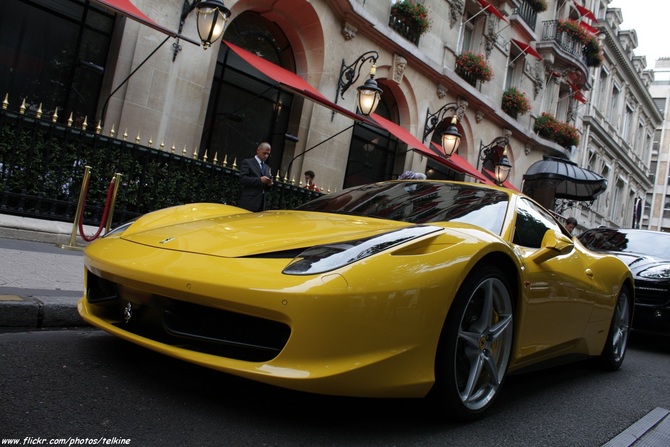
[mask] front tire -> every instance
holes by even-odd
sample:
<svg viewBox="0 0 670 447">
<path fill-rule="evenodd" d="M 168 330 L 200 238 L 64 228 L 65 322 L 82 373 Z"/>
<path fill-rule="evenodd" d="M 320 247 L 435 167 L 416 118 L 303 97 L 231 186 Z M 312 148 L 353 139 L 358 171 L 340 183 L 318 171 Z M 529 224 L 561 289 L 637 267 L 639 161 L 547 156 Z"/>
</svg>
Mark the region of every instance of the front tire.
<svg viewBox="0 0 670 447">
<path fill-rule="evenodd" d="M 623 362 L 627 348 L 632 314 L 631 308 L 632 298 L 630 290 L 627 286 L 623 286 L 619 294 L 612 318 L 608 335 L 604 349 L 599 359 L 601 366 L 608 370 L 615 371 L 619 369 Z"/>
<path fill-rule="evenodd" d="M 458 420 L 473 420 L 481 417 L 492 404 L 499 393 L 503 384 L 512 350 L 513 332 L 513 305 L 508 281 L 499 269 L 490 265 L 478 267 L 468 276 L 457 294 L 447 317 L 440 339 L 436 361 L 436 383 L 433 390 L 433 397 Z"/>
</svg>

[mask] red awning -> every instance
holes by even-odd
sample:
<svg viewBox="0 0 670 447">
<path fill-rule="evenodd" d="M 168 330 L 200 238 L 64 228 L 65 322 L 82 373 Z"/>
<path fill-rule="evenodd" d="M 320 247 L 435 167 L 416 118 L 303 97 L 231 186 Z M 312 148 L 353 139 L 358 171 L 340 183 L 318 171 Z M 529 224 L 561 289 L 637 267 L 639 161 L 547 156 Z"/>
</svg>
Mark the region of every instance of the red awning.
<svg viewBox="0 0 670 447">
<path fill-rule="evenodd" d="M 249 52 L 223 39 L 222 43 L 227 46 L 251 66 L 284 87 L 296 93 L 301 95 L 352 119 L 369 123 L 365 117 L 350 111 L 334 103 L 329 100 L 315 88 L 302 78 L 296 74 L 285 69 L 263 58 Z"/>
<path fill-rule="evenodd" d="M 479 3 L 485 11 L 491 12 L 493 14 L 506 22 L 508 22 L 504 15 L 496 8 L 487 1 L 485 0 L 478 0 Z"/>
<path fill-rule="evenodd" d="M 465 159 L 456 153 L 454 153 L 447 159 L 443 156 L 440 157 L 444 164 L 457 171 L 463 173 L 484 183 L 490 183 L 488 179 Z M 442 146 L 434 142 L 430 143 L 441 153 L 443 153 Z"/>
<path fill-rule="evenodd" d="M 200 46 L 199 42 L 191 39 L 179 34 L 175 31 L 171 30 L 160 25 L 148 17 L 129 0 L 92 0 L 95 2 L 114 11 L 115 12 L 134 20 L 151 28 L 170 36 L 179 38 L 194 44 Z"/>
<path fill-rule="evenodd" d="M 587 101 L 582 92 L 579 88 L 572 83 L 568 81 L 567 82 L 568 84 L 572 90 L 573 91 L 572 96 L 574 96 L 574 98 L 580 102 L 585 104 Z"/>
<path fill-rule="evenodd" d="M 581 6 L 575 2 L 575 6 L 579 12 L 582 17 L 585 17 L 590 19 L 597 23 L 598 22 L 593 12 L 586 8 Z"/>
<path fill-rule="evenodd" d="M 598 34 L 599 32 L 600 31 L 596 28 L 584 22 L 580 21 L 578 24 L 587 31 L 593 34 Z"/>
<path fill-rule="evenodd" d="M 503 182 L 502 186 L 515 191 L 519 191 L 520 192 L 521 191 L 508 181 L 506 180 L 507 181 Z M 488 170 L 484 169 L 484 170 L 491 178 L 495 178 L 495 174 L 492 172 Z M 493 180 L 489 180 L 490 183 L 495 185 L 496 184 Z"/>
<path fill-rule="evenodd" d="M 525 54 L 529 54 L 535 57 L 540 60 L 544 60 L 543 59 L 539 53 L 533 48 L 530 45 L 516 39 L 511 39 Z"/>
<path fill-rule="evenodd" d="M 441 154 L 442 149 L 439 145 L 432 143 L 438 150 L 433 150 L 425 145 L 401 126 L 376 114 L 372 113 L 371 117 L 377 125 L 408 145 L 409 147 L 418 151 L 424 155 L 454 170 L 476 178 L 481 181 L 486 181 L 486 178 L 464 159 L 456 154 L 453 155 L 448 159 Z"/>
</svg>

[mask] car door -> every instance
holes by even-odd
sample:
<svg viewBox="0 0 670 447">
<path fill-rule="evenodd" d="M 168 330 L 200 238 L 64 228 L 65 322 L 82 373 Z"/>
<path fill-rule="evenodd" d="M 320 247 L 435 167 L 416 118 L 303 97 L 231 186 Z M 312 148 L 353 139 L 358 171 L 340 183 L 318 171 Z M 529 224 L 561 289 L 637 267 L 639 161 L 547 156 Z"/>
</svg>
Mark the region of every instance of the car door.
<svg viewBox="0 0 670 447">
<path fill-rule="evenodd" d="M 593 309 L 594 301 L 593 293 L 588 275 L 589 271 L 582 253 L 570 243 L 559 253 L 539 259 L 536 255 L 541 248 L 543 239 L 548 230 L 564 236 L 564 240 L 568 241 L 568 235 L 550 214 L 530 200 L 521 197 L 517 203 L 516 217 L 513 241 L 523 260 L 522 279 L 522 300 L 519 311 L 519 323 L 516 343 L 519 356 L 541 356 L 571 349 L 583 336 Z"/>
</svg>

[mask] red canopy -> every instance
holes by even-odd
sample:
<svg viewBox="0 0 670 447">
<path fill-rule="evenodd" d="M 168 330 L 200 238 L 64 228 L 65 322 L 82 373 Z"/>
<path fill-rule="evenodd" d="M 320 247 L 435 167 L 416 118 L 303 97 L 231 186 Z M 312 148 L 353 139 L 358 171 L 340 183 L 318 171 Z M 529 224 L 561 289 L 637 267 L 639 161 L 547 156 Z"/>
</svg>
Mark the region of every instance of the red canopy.
<svg viewBox="0 0 670 447">
<path fill-rule="evenodd" d="M 593 12 L 586 8 L 582 6 L 581 6 L 575 2 L 575 6 L 579 12 L 581 16 L 586 17 L 592 20 L 597 23 L 598 22 Z"/>
<path fill-rule="evenodd" d="M 587 31 L 593 34 L 598 34 L 599 32 L 600 31 L 596 28 L 584 22 L 580 21 L 578 24 Z"/>
<path fill-rule="evenodd" d="M 354 120 L 369 122 L 366 118 L 340 106 L 334 103 L 329 100 L 315 88 L 302 78 L 296 74 L 285 69 L 263 58 L 249 52 L 225 40 L 221 42 L 228 47 L 255 69 L 292 91 L 306 97 Z"/>
<path fill-rule="evenodd" d="M 488 179 L 465 159 L 456 153 L 454 153 L 448 159 L 445 157 L 440 155 L 440 157 L 446 165 L 455 170 L 470 176 L 484 183 L 491 183 Z M 444 152 L 441 146 L 434 142 L 430 142 L 440 153 Z"/>
<path fill-rule="evenodd" d="M 544 60 L 543 59 L 539 53 L 533 48 L 530 45 L 516 39 L 510 39 L 526 54 L 530 54 L 540 60 Z"/>
<path fill-rule="evenodd" d="M 432 144 L 438 148 L 435 150 L 426 146 L 420 141 L 401 126 L 374 113 L 370 116 L 378 126 L 384 129 L 409 146 L 409 147 L 418 151 L 424 155 L 452 169 L 470 176 L 482 181 L 486 181 L 486 178 L 464 159 L 456 154 L 453 154 L 448 160 L 443 154 L 442 148 L 433 142 Z"/>
<path fill-rule="evenodd" d="M 496 8 L 487 1 L 485 0 L 478 0 L 478 1 L 485 11 L 491 12 L 492 13 L 499 18 L 505 21 L 506 22 L 508 22 L 504 15 Z"/>
<path fill-rule="evenodd" d="M 200 42 L 188 38 L 158 24 L 148 17 L 129 0 L 92 0 L 95 2 L 114 11 L 115 12 L 132 19 L 151 28 L 170 36 L 179 38 L 199 46 Z"/>
</svg>

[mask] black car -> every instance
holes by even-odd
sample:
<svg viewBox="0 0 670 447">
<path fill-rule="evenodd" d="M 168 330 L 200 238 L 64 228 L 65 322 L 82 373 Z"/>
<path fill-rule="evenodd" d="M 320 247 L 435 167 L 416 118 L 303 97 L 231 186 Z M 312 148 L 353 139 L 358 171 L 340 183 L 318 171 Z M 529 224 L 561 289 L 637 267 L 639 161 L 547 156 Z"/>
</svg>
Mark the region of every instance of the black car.
<svg viewBox="0 0 670 447">
<path fill-rule="evenodd" d="M 670 233 L 633 229 L 614 229 L 599 228 L 586 231 L 577 238 L 588 248 L 595 251 L 604 251 L 616 255 L 628 265 L 635 278 L 635 305 L 633 325 L 635 331 L 666 335 L 670 335 Z"/>
</svg>

